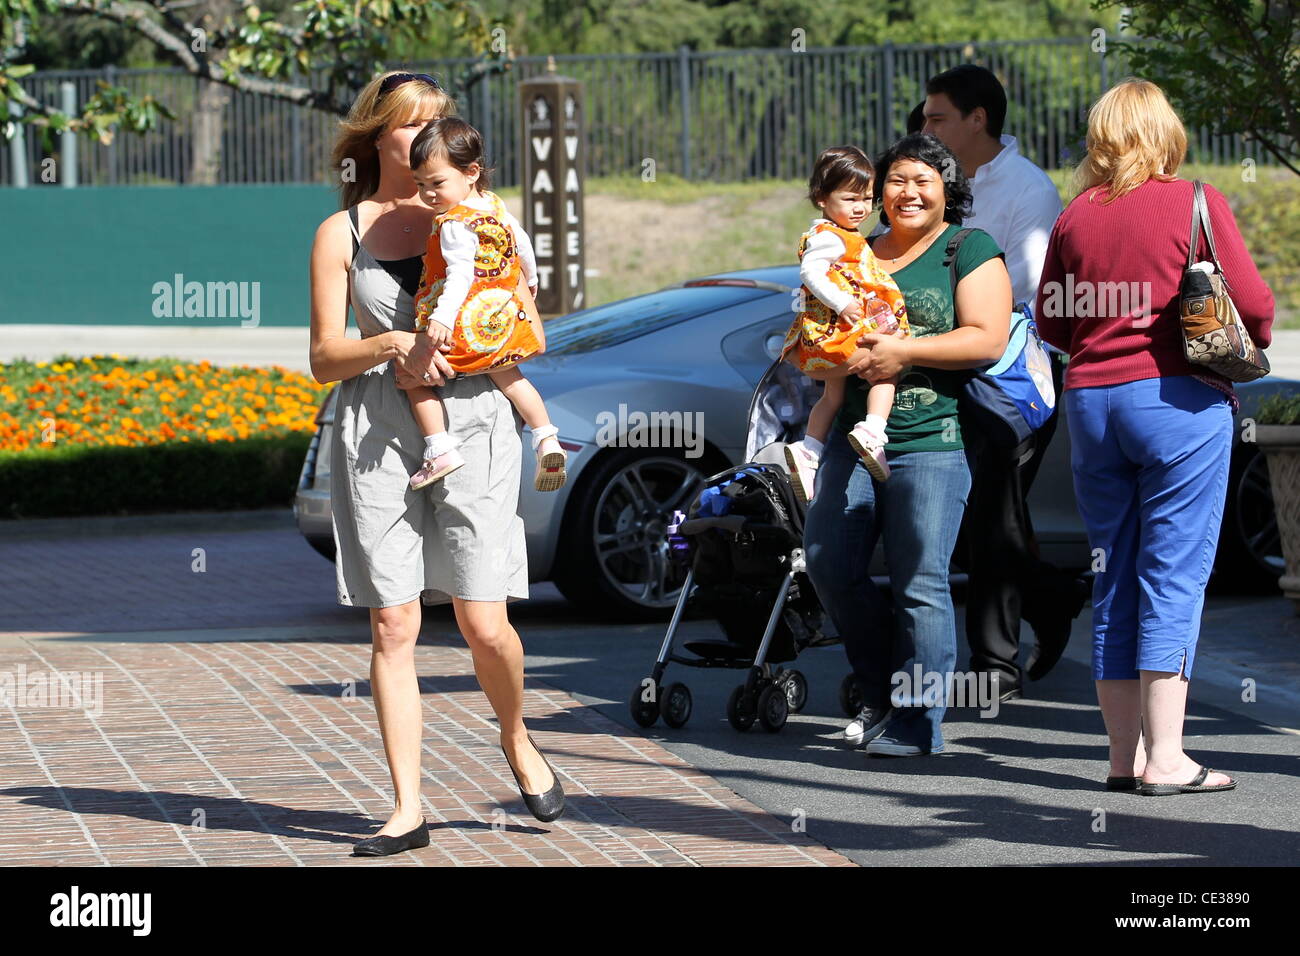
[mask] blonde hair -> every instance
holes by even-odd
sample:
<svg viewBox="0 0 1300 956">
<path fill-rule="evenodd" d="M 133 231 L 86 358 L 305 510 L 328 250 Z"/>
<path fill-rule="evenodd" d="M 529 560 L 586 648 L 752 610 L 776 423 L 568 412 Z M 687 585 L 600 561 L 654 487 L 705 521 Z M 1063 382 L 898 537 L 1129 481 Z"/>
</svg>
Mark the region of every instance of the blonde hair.
<svg viewBox="0 0 1300 956">
<path fill-rule="evenodd" d="M 1149 180 L 1172 181 L 1187 152 L 1187 134 L 1182 122 L 1159 86 L 1138 78 L 1128 78 L 1103 94 L 1089 111 L 1086 141 L 1087 153 L 1074 173 L 1077 192 L 1082 193 L 1096 186 L 1104 187 L 1103 205 L 1121 197 Z"/>
<path fill-rule="evenodd" d="M 331 169 L 340 176 L 340 208 L 345 209 L 370 196 L 379 188 L 380 167 L 375 140 L 388 130 L 402 125 L 414 118 L 431 114 L 434 118 L 456 114 L 456 102 L 445 91 L 418 80 L 406 81 L 393 88 L 381 98 L 379 92 L 381 84 L 389 76 L 408 71 L 392 70 L 374 77 L 359 93 L 346 118 L 341 120 L 331 155 Z M 350 160 L 352 168 L 349 176 L 343 175 L 345 165 Z"/>
</svg>

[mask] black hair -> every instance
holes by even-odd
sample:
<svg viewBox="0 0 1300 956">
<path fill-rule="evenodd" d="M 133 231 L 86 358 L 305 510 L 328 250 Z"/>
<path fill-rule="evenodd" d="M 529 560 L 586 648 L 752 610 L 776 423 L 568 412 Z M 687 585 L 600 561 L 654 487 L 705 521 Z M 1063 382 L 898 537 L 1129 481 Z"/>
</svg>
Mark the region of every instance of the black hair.
<svg viewBox="0 0 1300 956">
<path fill-rule="evenodd" d="M 943 185 L 945 199 L 944 218 L 946 222 L 960 224 L 971 213 L 972 193 L 969 182 L 952 152 L 935 135 L 924 133 L 913 133 L 905 136 L 884 152 L 875 162 L 879 174 L 874 185 L 873 196 L 881 224 L 888 226 L 889 222 L 882 200 L 884 183 L 893 164 L 901 160 L 914 160 L 936 169 Z"/>
<path fill-rule="evenodd" d="M 1007 111 L 1007 97 L 1002 84 L 992 72 L 983 67 L 970 63 L 960 65 L 932 77 L 925 86 L 928 95 L 942 94 L 947 96 L 965 118 L 977 107 L 984 108 L 986 115 L 986 129 L 989 135 L 996 139 L 1001 135 Z"/>
<path fill-rule="evenodd" d="M 908 134 L 920 132 L 924 125 L 924 101 L 915 106 L 907 118 L 906 131 Z"/>
<path fill-rule="evenodd" d="M 409 153 L 410 169 L 417 170 L 433 157 L 443 154 L 449 164 L 464 173 L 468 172 L 471 164 L 477 163 L 481 172 L 475 184 L 479 190 L 488 189 L 490 184 L 490 170 L 484 158 L 482 137 L 475 128 L 457 116 L 446 116 L 430 120 L 412 140 Z"/>
<path fill-rule="evenodd" d="M 808 199 L 814 206 L 820 201 L 827 199 L 835 190 L 848 189 L 865 192 L 871 188 L 875 175 L 875 171 L 870 159 L 863 150 L 854 145 L 829 147 L 819 155 L 809 182 Z"/>
</svg>

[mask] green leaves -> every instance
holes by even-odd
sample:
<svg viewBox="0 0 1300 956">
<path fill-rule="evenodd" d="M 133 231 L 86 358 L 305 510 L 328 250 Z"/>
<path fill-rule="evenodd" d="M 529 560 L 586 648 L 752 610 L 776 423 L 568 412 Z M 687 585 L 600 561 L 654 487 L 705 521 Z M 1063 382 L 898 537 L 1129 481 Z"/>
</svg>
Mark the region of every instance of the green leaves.
<svg viewBox="0 0 1300 956">
<path fill-rule="evenodd" d="M 205 28 L 206 48 L 197 59 L 185 57 L 141 28 L 139 19 L 130 15 L 145 9 L 147 22 L 190 51 L 193 37 L 156 16 L 152 4 L 139 0 L 94 3 L 95 11 L 77 10 L 75 0 L 0 0 L 0 120 L 7 118 L 9 103 L 23 95 L 17 81 L 33 72 L 34 65 L 4 62 L 5 48 L 16 43 L 15 23 L 40 19 L 46 30 L 94 16 L 104 23 L 155 42 L 161 58 L 174 58 L 199 76 L 208 76 L 209 66 L 219 71 L 219 81 L 238 88 L 257 89 L 257 79 L 289 85 L 294 74 L 308 74 L 325 64 L 329 90 L 350 91 L 367 81 L 396 50 L 420 43 L 432 35 L 459 36 L 477 50 L 486 51 L 490 42 L 489 23 L 473 0 L 301 0 L 288 7 L 277 3 L 274 10 L 252 4 Z M 140 133 L 154 128 L 162 118 L 175 119 L 170 110 L 151 96 L 133 97 L 121 88 L 105 86 L 85 103 L 81 116 L 69 117 L 48 105 L 24 109 L 20 121 L 42 128 L 47 138 L 70 128 L 93 136 L 107 145 L 119 129 Z M 292 96 L 293 89 L 262 88 L 268 95 Z M 346 91 L 341 100 L 326 108 L 342 113 L 346 111 Z"/>
<path fill-rule="evenodd" d="M 1293 171 L 1300 175 L 1300 5 L 1294 0 L 1193 0 L 1177 3 L 1160 0 L 1123 0 L 1132 32 L 1114 43 L 1129 59 L 1133 72 L 1164 87 L 1187 126 L 1207 126 L 1219 134 L 1249 134 Z M 1096 9 L 1118 6 L 1121 0 L 1098 0 Z"/>
</svg>

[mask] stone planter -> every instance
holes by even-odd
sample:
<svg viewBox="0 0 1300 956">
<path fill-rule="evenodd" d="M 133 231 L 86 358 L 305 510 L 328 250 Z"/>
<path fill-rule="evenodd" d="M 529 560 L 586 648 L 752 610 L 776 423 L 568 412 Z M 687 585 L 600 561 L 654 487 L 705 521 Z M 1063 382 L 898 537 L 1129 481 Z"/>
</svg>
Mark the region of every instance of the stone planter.
<svg viewBox="0 0 1300 956">
<path fill-rule="evenodd" d="M 1279 582 L 1284 594 L 1293 600 L 1300 615 L 1300 425 L 1257 425 L 1255 437 L 1260 450 L 1266 457 L 1286 569 Z"/>
</svg>

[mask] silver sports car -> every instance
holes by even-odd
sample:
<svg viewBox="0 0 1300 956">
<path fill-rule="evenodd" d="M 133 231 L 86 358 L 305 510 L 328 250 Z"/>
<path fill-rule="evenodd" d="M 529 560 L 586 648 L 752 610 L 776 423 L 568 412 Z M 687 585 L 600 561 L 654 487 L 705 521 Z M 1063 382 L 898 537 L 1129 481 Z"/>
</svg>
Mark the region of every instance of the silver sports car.
<svg viewBox="0 0 1300 956">
<path fill-rule="evenodd" d="M 621 616 L 665 616 L 675 603 L 683 574 L 667 557 L 666 529 L 675 510 L 685 511 L 707 477 L 745 459 L 748 421 L 756 386 L 771 367 L 792 318 L 792 293 L 799 285 L 797 266 L 788 265 L 711 276 L 547 321 L 547 354 L 529 362 L 525 373 L 541 392 L 568 454 L 569 483 L 556 493 L 533 490 L 531 464 L 526 454 L 519 509 L 525 522 L 531 580 L 552 580 L 569 599 Z M 1253 445 L 1236 442 L 1218 560 L 1219 580 L 1268 585 L 1283 571 L 1280 546 L 1264 460 Z M 1074 500 L 1067 429 L 1062 421 L 1035 482 L 1029 501 L 1043 557 L 1066 568 L 1085 570 L 1092 558 Z M 300 531 L 322 554 L 332 558 L 334 549 L 329 490 L 333 391 L 318 413 L 318 430 L 304 462 L 294 508 Z M 1239 388 L 1245 418 L 1261 397 L 1274 389 L 1300 389 L 1300 383 L 1268 379 Z"/>
</svg>

